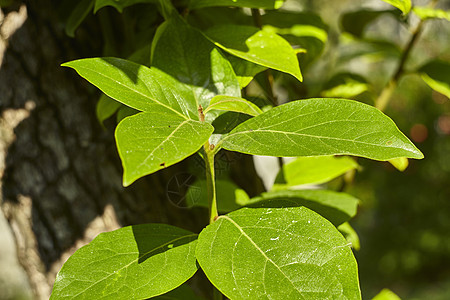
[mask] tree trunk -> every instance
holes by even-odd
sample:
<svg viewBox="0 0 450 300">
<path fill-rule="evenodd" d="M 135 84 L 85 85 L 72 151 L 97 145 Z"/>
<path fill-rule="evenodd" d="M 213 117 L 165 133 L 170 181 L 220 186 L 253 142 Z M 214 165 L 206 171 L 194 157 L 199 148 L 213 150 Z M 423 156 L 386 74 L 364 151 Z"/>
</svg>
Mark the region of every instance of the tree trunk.
<svg viewBox="0 0 450 300">
<path fill-rule="evenodd" d="M 59 3 L 41 0 L 22 3 L 2 9 L 0 51 L 0 199 L 1 207 L 15 238 L 18 258 L 26 273 L 35 299 L 48 299 L 54 279 L 62 264 L 76 249 L 93 239 L 98 233 L 130 224 L 157 222 L 169 223 L 198 232 L 207 220 L 202 211 L 188 210 L 174 206 L 167 198 L 165 187 L 170 178 L 186 166 L 181 164 L 140 180 L 125 190 L 121 184 L 121 169 L 113 138 L 112 130 L 104 130 L 96 120 L 95 105 L 100 94 L 71 70 L 60 67 L 62 62 L 82 57 L 101 56 L 101 46 L 97 23 L 93 18 L 77 32 L 77 39 L 71 39 L 64 34 L 64 27 L 58 19 L 54 7 Z M 0 252 L 5 247 L 0 244 Z"/>
</svg>

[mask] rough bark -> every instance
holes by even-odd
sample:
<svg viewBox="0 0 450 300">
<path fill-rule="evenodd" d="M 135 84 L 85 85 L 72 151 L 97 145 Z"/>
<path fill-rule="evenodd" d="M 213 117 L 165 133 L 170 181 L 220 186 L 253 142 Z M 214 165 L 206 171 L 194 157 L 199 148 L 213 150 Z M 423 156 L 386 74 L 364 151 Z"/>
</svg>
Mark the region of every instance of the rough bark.
<svg viewBox="0 0 450 300">
<path fill-rule="evenodd" d="M 54 7 L 59 3 L 41 0 L 18 4 L 3 10 L 0 49 L 2 63 L 0 69 L 0 198 L 1 208 L 13 232 L 16 241 L 19 261 L 27 273 L 35 299 L 48 299 L 55 276 L 64 261 L 79 247 L 88 242 L 100 232 L 115 229 L 120 226 L 149 222 L 165 222 L 196 231 L 204 224 L 204 218 L 198 216 L 198 212 L 175 207 L 166 198 L 165 184 L 173 175 L 185 168 L 182 164 L 158 174 L 141 180 L 126 190 L 121 185 L 121 170 L 113 139 L 112 130 L 103 130 L 95 118 L 95 105 L 99 93 L 71 71 L 60 67 L 61 63 L 76 58 L 101 55 L 98 30 L 95 21 L 90 22 L 77 33 L 77 39 L 71 39 L 64 34 L 64 27 L 58 19 Z"/>
</svg>

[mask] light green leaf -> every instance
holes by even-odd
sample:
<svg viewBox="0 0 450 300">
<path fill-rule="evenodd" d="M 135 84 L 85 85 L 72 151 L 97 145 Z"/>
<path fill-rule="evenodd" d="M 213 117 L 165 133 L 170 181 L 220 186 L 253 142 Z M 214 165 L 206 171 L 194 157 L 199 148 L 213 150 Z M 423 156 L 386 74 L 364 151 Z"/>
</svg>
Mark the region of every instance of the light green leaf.
<svg viewBox="0 0 450 300">
<path fill-rule="evenodd" d="M 205 115 L 211 110 L 217 110 L 232 111 L 242 113 L 253 116 L 256 116 L 262 113 L 261 109 L 251 102 L 243 98 L 219 95 L 212 99 L 208 108 L 204 111 Z"/>
<path fill-rule="evenodd" d="M 241 189 L 235 184 L 228 180 L 216 180 L 216 193 L 218 209 L 221 212 L 229 212 L 241 208 L 243 204 L 249 202 L 249 197 L 245 191 Z M 188 207 L 197 206 L 208 207 L 207 196 L 207 189 L 206 180 L 198 180 L 190 186 L 186 194 L 186 203 Z"/>
<path fill-rule="evenodd" d="M 354 155 L 376 160 L 387 160 L 399 157 L 406 157 L 419 159 L 423 158 L 423 154 L 400 132 L 392 120 L 374 107 L 353 100 L 319 98 L 318 99 L 298 100 L 274 108 L 242 123 L 225 136 L 217 146 L 221 146 L 227 150 L 256 155 L 279 156 L 310 156 L 333 155 Z"/>
<path fill-rule="evenodd" d="M 184 118 L 176 114 L 170 112 L 159 106 L 150 112 L 140 113 L 122 120 L 117 127 L 115 133 L 118 151 L 124 168 L 123 185 L 128 186 L 139 178 L 165 168 L 178 162 L 198 151 L 204 143 L 208 140 L 214 129 L 209 123 L 196 121 Z"/>
<path fill-rule="evenodd" d="M 371 299 L 374 300 L 401 300 L 401 298 L 395 294 L 395 293 L 388 289 L 383 289 L 382 291 L 373 298 Z"/>
<path fill-rule="evenodd" d="M 351 242 L 351 247 L 357 251 L 361 250 L 360 249 L 360 242 L 358 234 L 348 222 L 344 222 L 346 223 L 343 223 L 337 227 L 338 229 L 343 235 L 350 244 Z"/>
<path fill-rule="evenodd" d="M 75 33 L 76 30 L 83 21 L 92 10 L 92 9 L 94 5 L 94 0 L 81 0 L 75 7 L 71 13 L 67 21 L 65 29 L 66 34 L 71 37 L 74 37 Z"/>
<path fill-rule="evenodd" d="M 296 53 L 289 43 L 286 40 L 274 33 L 261 30 L 255 27 L 230 24 L 225 25 L 221 25 L 210 28 L 205 33 L 215 44 L 231 54 L 259 65 L 270 68 L 293 75 L 300 81 L 302 81 L 302 77 Z"/>
<path fill-rule="evenodd" d="M 450 64 L 448 61 L 440 60 L 434 60 L 427 63 L 418 70 L 421 74 L 422 79 L 434 90 L 450 98 Z"/>
<path fill-rule="evenodd" d="M 121 13 L 122 13 L 124 8 L 140 3 L 155 3 L 159 1 L 160 0 L 95 0 L 95 5 L 94 12 L 96 12 L 101 8 L 105 7 L 106 6 L 111 6 L 115 8 Z"/>
<path fill-rule="evenodd" d="M 114 231 L 100 234 L 92 242 L 76 251 L 68 260 L 59 272 L 54 285 L 51 299 L 98 299 L 107 297 L 117 299 L 144 299 L 165 293 L 179 286 L 193 275 L 197 269 L 194 252 L 197 242 L 197 235 L 185 230 L 165 224 L 144 224 L 125 227 Z"/>
<path fill-rule="evenodd" d="M 239 58 L 235 56 L 229 55 L 227 58 L 231 64 L 236 75 L 240 86 L 242 88 L 246 87 L 253 79 L 255 75 L 267 69 L 266 67 L 256 64 L 250 62 L 246 60 Z"/>
<path fill-rule="evenodd" d="M 272 191 L 264 193 L 257 197 L 250 199 L 246 206 L 255 207 L 277 208 L 286 207 L 295 207 L 304 206 L 323 216 L 336 226 L 347 221 L 356 215 L 359 200 L 350 195 L 327 190 L 282 190 L 278 191 Z"/>
<path fill-rule="evenodd" d="M 121 106 L 121 104 L 113 99 L 110 98 L 104 94 L 103 93 L 100 97 L 98 103 L 97 101 L 96 112 L 97 118 L 101 124 L 107 119 L 113 115 Z"/>
<path fill-rule="evenodd" d="M 205 109 L 209 104 L 210 100 L 217 95 L 225 95 L 239 97 L 241 96 L 239 83 L 230 64 L 220 53 L 211 42 L 206 39 L 200 32 L 187 24 L 177 15 L 173 15 L 173 17 L 164 23 L 158 28 L 153 42 L 152 59 L 152 68 L 157 68 L 177 79 L 189 92 L 189 97 L 194 99 L 196 114 L 199 104 Z M 207 116 L 207 121 L 213 120 L 220 112 Z"/>
<path fill-rule="evenodd" d="M 424 20 L 429 19 L 445 19 L 449 21 L 450 21 L 450 11 L 446 11 L 429 7 L 420 7 L 416 6 L 412 8 L 414 12 L 420 19 Z"/>
<path fill-rule="evenodd" d="M 407 15 L 410 12 L 411 8 L 411 0 L 381 0 L 401 10 L 403 14 L 403 15 Z"/>
<path fill-rule="evenodd" d="M 408 167 L 409 163 L 408 159 L 404 157 L 399 157 L 401 158 L 397 158 L 389 160 L 389 164 L 390 163 L 397 169 L 402 172 Z"/>
<path fill-rule="evenodd" d="M 333 225 L 319 215 L 304 207 L 274 209 L 266 208 L 255 209 L 245 208 L 220 217 L 200 233 L 196 253 L 197 260 L 208 278 L 224 295 L 231 299 L 361 299 L 359 287 L 356 261 L 347 242 Z"/>
<path fill-rule="evenodd" d="M 190 0 L 190 4 L 189 9 L 197 9 L 205 7 L 219 6 L 236 7 L 248 7 L 253 8 L 272 9 L 276 9 L 280 8 L 283 4 L 285 0 Z"/>
<path fill-rule="evenodd" d="M 198 115 L 196 101 L 190 90 L 178 81 L 158 69 L 152 68 L 148 68 L 130 61 L 117 58 L 89 58 L 68 62 L 61 65 L 70 67 L 76 70 L 78 74 L 100 89 L 108 96 L 128 106 L 141 111 L 152 111 L 156 106 L 161 106 L 181 116 L 187 116 L 193 119 L 198 119 Z"/>
<path fill-rule="evenodd" d="M 275 183 L 273 188 L 276 189 L 305 184 L 318 184 L 326 182 L 346 173 L 347 171 L 358 168 L 358 164 L 354 160 L 349 157 L 320 156 L 316 157 L 299 157 L 283 166 L 276 178 Z"/>
<path fill-rule="evenodd" d="M 370 89 L 370 84 L 361 76 L 357 74 L 349 73 L 337 73 L 325 84 L 324 89 L 321 93 L 321 96 L 329 98 L 353 98 Z"/>
<path fill-rule="evenodd" d="M 187 284 L 184 284 L 179 287 L 163 295 L 158 296 L 151 299 L 164 300 L 204 300 L 204 299 L 196 295 L 193 291 Z"/>
</svg>

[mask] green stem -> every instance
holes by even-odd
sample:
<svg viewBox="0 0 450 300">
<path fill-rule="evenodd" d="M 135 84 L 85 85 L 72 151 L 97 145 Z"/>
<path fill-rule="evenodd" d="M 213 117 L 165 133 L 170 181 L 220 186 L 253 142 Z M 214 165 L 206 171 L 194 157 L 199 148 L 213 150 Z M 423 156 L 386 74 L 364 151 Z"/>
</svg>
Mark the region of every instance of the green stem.
<svg viewBox="0 0 450 300">
<path fill-rule="evenodd" d="M 212 150 L 208 141 L 204 146 L 205 154 L 204 160 L 205 158 L 206 174 L 207 192 L 210 214 L 210 225 L 217 219 L 218 215 L 216 196 L 215 176 L 214 167 L 214 156 L 215 152 L 213 148 Z"/>
</svg>

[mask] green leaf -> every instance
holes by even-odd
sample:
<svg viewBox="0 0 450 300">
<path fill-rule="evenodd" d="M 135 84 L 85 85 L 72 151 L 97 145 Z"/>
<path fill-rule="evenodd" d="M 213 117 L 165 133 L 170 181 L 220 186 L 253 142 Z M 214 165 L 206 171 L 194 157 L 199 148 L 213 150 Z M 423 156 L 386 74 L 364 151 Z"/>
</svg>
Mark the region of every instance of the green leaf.
<svg viewBox="0 0 450 300">
<path fill-rule="evenodd" d="M 423 155 L 398 129 L 392 120 L 374 107 L 351 100 L 319 98 L 295 101 L 276 107 L 260 115 L 242 123 L 225 136 L 217 146 L 221 146 L 227 150 L 256 155 L 279 156 L 310 156 L 333 155 L 354 155 L 376 160 L 388 160 L 393 158 L 402 157 L 421 159 Z"/>
<path fill-rule="evenodd" d="M 99 99 L 97 103 L 96 110 L 97 120 L 98 118 L 99 122 L 103 124 L 103 122 L 114 114 L 121 106 L 121 104 L 113 99 L 112 99 L 107 96 L 103 94 L 102 94 Z"/>
<path fill-rule="evenodd" d="M 230 64 L 220 53 L 211 42 L 206 39 L 199 31 L 186 24 L 177 14 L 172 17 L 158 28 L 153 42 L 152 59 L 152 68 L 157 68 L 177 79 L 189 92 L 189 97 L 193 99 L 196 113 L 199 105 L 205 108 L 209 105 L 210 100 L 217 95 L 225 95 L 237 97 L 241 96 L 239 83 Z M 219 113 L 209 115 L 207 121 L 213 120 Z"/>
<path fill-rule="evenodd" d="M 289 42 L 295 48 L 302 48 L 306 49 L 306 53 L 302 53 L 299 57 L 299 60 L 302 67 L 306 66 L 321 54 L 328 39 L 328 27 L 323 21 L 320 16 L 311 12 L 289 12 L 269 11 L 262 16 L 263 27 L 264 31 L 271 31 L 279 34 Z"/>
<path fill-rule="evenodd" d="M 121 106 L 117 112 L 116 118 L 116 122 L 117 124 L 121 121 L 127 117 L 140 113 L 140 111 L 138 111 L 132 108 L 127 106 L 121 105 Z"/>
<path fill-rule="evenodd" d="M 89 58 L 68 62 L 61 65 L 70 67 L 76 70 L 78 74 L 100 89 L 108 96 L 128 106 L 141 111 L 151 111 L 159 106 L 163 107 L 181 116 L 187 116 L 193 119 L 198 119 L 198 115 L 196 101 L 190 90 L 178 81 L 158 69 L 152 68 L 148 68 L 130 61 L 117 58 Z"/>
<path fill-rule="evenodd" d="M 429 7 L 420 7 L 416 6 L 412 8 L 414 12 L 420 19 L 424 20 L 431 19 L 445 19 L 449 21 L 450 21 L 450 11 L 446 11 Z"/>
<path fill-rule="evenodd" d="M 422 79 L 434 90 L 450 98 L 450 63 L 446 61 L 440 60 L 434 60 L 427 63 L 418 70 L 421 74 Z"/>
<path fill-rule="evenodd" d="M 242 113 L 253 116 L 256 116 L 262 113 L 261 109 L 257 106 L 251 102 L 243 98 L 226 96 L 222 95 L 218 95 L 212 99 L 208 108 L 204 111 L 205 115 L 211 110 L 217 110 L 232 111 Z"/>
<path fill-rule="evenodd" d="M 403 14 L 403 15 L 407 15 L 410 12 L 411 8 L 411 0 L 381 0 L 401 10 Z"/>
<path fill-rule="evenodd" d="M 229 212 L 241 208 L 243 204 L 249 202 L 249 197 L 245 191 L 241 189 L 235 184 L 228 180 L 216 180 L 216 193 L 218 209 L 221 212 Z M 207 201 L 207 189 L 206 180 L 198 180 L 190 186 L 186 194 L 186 203 L 188 207 L 197 206 L 204 207 L 208 207 L 209 205 Z"/>
<path fill-rule="evenodd" d="M 115 135 L 118 149 L 124 168 L 123 185 L 128 186 L 139 178 L 165 168 L 178 162 L 198 151 L 204 143 L 208 140 L 214 129 L 210 124 L 184 118 L 176 114 L 164 111 L 162 105 L 149 112 L 142 113 L 126 118 L 120 122 L 116 129 Z"/>
<path fill-rule="evenodd" d="M 293 75 L 300 81 L 303 79 L 301 74 L 296 52 L 286 40 L 274 33 L 261 30 L 255 27 L 230 24 L 225 25 L 221 25 L 210 28 L 205 33 L 215 44 L 231 54 L 259 65 L 270 68 Z"/>
<path fill-rule="evenodd" d="M 250 199 L 246 206 L 255 207 L 277 208 L 286 207 L 295 207 L 304 206 L 312 210 L 321 215 L 335 225 L 339 225 L 347 221 L 356 215 L 359 200 L 350 195 L 327 190 L 281 190 L 277 191 L 272 191 L 264 193 L 257 197 Z"/>
<path fill-rule="evenodd" d="M 93 0 L 81 0 L 76 6 L 71 13 L 66 23 L 65 31 L 68 36 L 73 37 L 74 37 L 76 29 L 77 29 L 93 8 L 94 4 Z"/>
<path fill-rule="evenodd" d="M 389 160 L 389 164 L 390 163 L 397 169 L 402 172 L 408 167 L 409 163 L 408 159 L 404 157 L 399 157 L 401 158 L 397 158 Z"/>
<path fill-rule="evenodd" d="M 253 80 L 254 76 L 263 71 L 267 69 L 266 67 L 256 64 L 250 62 L 246 60 L 233 56 L 229 55 L 227 58 L 231 64 L 239 82 L 240 88 L 244 88 Z"/>
<path fill-rule="evenodd" d="M 401 300 L 401 298 L 395 294 L 395 293 L 388 289 L 383 289 L 382 291 L 373 298 L 371 299 L 374 300 Z"/>
<path fill-rule="evenodd" d="M 339 97 L 346 98 L 353 98 L 370 89 L 370 85 L 363 77 L 356 74 L 350 73 L 338 73 L 331 78 L 325 85 L 325 90 L 321 91 L 321 96 L 329 98 L 335 98 Z"/>
<path fill-rule="evenodd" d="M 219 216 L 216 222 L 208 226 L 200 233 L 196 253 L 197 260 L 208 278 L 224 295 L 231 299 L 361 299 L 359 287 L 356 261 L 347 242 L 332 224 L 307 208 L 291 208 L 271 209 L 264 208 L 256 209 L 244 208 L 224 216 Z"/>
<path fill-rule="evenodd" d="M 306 184 L 318 184 L 326 182 L 346 173 L 347 171 L 358 168 L 358 164 L 354 160 L 349 157 L 320 156 L 316 157 L 299 157 L 283 166 L 276 178 L 273 189 Z"/>
<path fill-rule="evenodd" d="M 382 15 L 387 14 L 391 14 L 397 17 L 399 16 L 400 12 L 397 10 L 392 9 L 388 10 L 372 10 L 362 9 L 364 10 L 359 10 L 346 13 L 343 14 L 340 20 L 340 26 L 342 31 L 350 33 L 356 37 L 360 38 L 362 37 L 366 27 L 372 22 Z"/>
<path fill-rule="evenodd" d="M 276 9 L 280 8 L 283 4 L 285 0 L 191 0 L 189 8 L 192 9 L 197 9 L 205 7 L 219 6 L 236 7 L 248 7 L 252 8 L 271 9 Z"/>
<path fill-rule="evenodd" d="M 185 230 L 165 224 L 146 224 L 125 227 L 114 231 L 100 234 L 90 243 L 76 251 L 67 261 L 57 275 L 52 294 L 50 299 L 98 299 L 107 297 L 117 299 L 144 299 L 165 293 L 179 286 L 191 277 L 197 270 L 196 259 L 194 253 L 197 242 L 197 235 Z"/>
<path fill-rule="evenodd" d="M 337 227 L 338 229 L 343 235 L 350 244 L 351 242 L 351 247 L 357 251 L 361 250 L 360 249 L 360 242 L 358 234 L 348 222 L 344 222 L 346 223 L 343 223 Z"/>
<path fill-rule="evenodd" d="M 193 291 L 187 284 L 184 284 L 179 287 L 163 295 L 152 298 L 152 299 L 163 300 L 204 300 L 204 299 L 196 295 Z"/>
<path fill-rule="evenodd" d="M 95 5 L 94 12 L 96 12 L 101 8 L 105 7 L 106 6 L 111 6 L 115 8 L 121 13 L 122 13 L 124 8 L 140 3 L 155 3 L 159 1 L 160 0 L 95 0 Z"/>
</svg>

